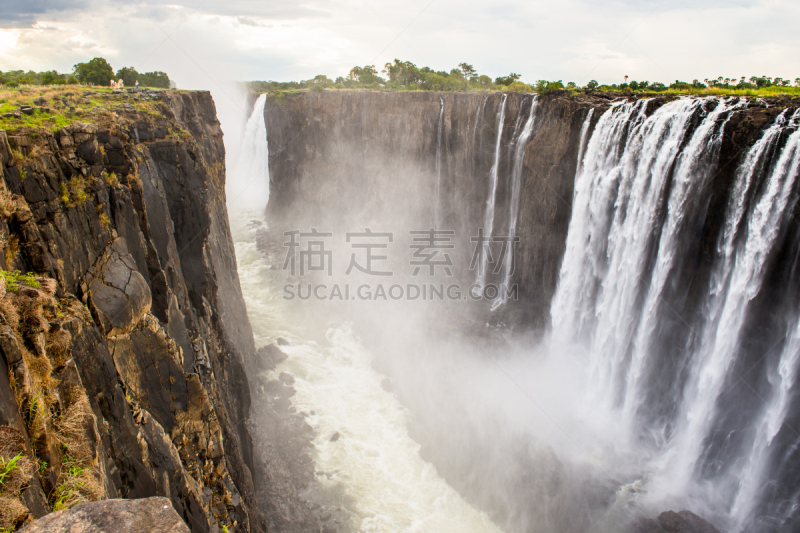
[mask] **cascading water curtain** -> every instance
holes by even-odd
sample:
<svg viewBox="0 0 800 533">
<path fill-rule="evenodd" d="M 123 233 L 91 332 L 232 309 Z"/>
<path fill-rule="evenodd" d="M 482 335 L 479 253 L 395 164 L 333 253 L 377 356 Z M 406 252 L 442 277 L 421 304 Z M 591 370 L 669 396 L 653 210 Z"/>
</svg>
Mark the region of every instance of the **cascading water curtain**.
<svg viewBox="0 0 800 533">
<path fill-rule="evenodd" d="M 688 249 L 705 221 L 724 128 L 733 113 L 747 105 L 741 99 L 684 99 L 672 101 L 647 114 L 648 101 L 614 105 L 599 118 L 579 165 L 565 254 L 551 310 L 553 346 L 568 346 L 584 357 L 588 373 L 588 400 L 623 419 L 628 450 L 647 448 L 650 492 L 700 498 L 722 516 L 728 516 L 735 531 L 745 531 L 764 520 L 760 493 L 786 452 L 772 443 L 786 423 L 797 380 L 797 365 L 800 358 L 800 325 L 797 316 L 788 317 L 785 340 L 776 339 L 782 348 L 768 380 L 770 386 L 762 409 L 747 415 L 742 455 L 721 466 L 709 456 L 708 444 L 714 435 L 735 430 L 724 423 L 732 414 L 725 412 L 724 387 L 733 378 L 732 367 L 742 352 L 743 332 L 752 313 L 751 304 L 762 289 L 768 261 L 790 223 L 797 199 L 797 178 L 800 165 L 800 115 L 780 116 L 744 154 L 735 174 L 706 285 L 700 292 L 697 316 L 680 316 L 672 303 L 691 265 L 685 264 Z M 800 500 L 796 493 L 781 504 L 771 506 L 771 526 L 790 523 Z M 665 338 L 663 324 L 678 320 L 685 322 L 685 338 Z M 664 357 L 664 343 L 678 343 L 670 358 Z"/>
</svg>

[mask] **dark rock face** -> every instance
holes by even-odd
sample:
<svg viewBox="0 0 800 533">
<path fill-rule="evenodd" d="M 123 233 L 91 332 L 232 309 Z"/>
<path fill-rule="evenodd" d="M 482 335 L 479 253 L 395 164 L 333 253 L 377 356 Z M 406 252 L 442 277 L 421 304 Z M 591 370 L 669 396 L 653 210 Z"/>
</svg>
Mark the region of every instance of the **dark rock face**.
<svg viewBox="0 0 800 533">
<path fill-rule="evenodd" d="M 490 172 L 494 163 L 498 120 L 503 96 L 498 93 L 383 93 L 334 91 L 298 94 L 267 101 L 265 112 L 270 153 L 270 201 L 267 214 L 272 232 L 316 227 L 332 231 L 357 228 L 427 227 L 433 222 L 438 150 L 440 162 L 440 227 L 454 230 L 461 238 L 454 254 L 456 277 L 463 282 L 472 282 L 475 273 L 468 270 L 472 249 L 469 238 L 481 226 L 490 192 Z M 604 93 L 571 95 L 559 93 L 539 98 L 532 135 L 524 148 L 517 227 L 521 242 L 518 247 L 513 281 L 519 284 L 519 303 L 506 306 L 504 323 L 540 330 L 549 323 L 549 306 L 555 290 L 570 220 L 582 125 L 593 108 L 589 133 L 610 104 L 610 96 Z M 725 188 L 729 186 L 742 150 L 792 101 L 774 99 L 768 108 L 758 102 L 733 116 L 725 131 L 708 220 L 720 220 L 712 214 L 724 210 Z M 514 142 L 531 108 L 532 95 L 509 94 L 506 99 L 504 126 L 500 136 L 495 226 L 507 234 Z M 647 108 L 651 113 L 673 96 L 656 96 Z M 441 142 L 438 136 L 439 111 L 444 106 Z M 704 233 L 713 239 L 713 228 L 704 228 Z"/>
<path fill-rule="evenodd" d="M 241 292 L 225 204 L 224 146 L 212 99 L 208 93 L 163 93 L 162 117 L 123 113 L 113 124 L 75 124 L 52 135 L 29 136 L 24 130 L 11 137 L 0 131 L 0 177 L 18 207 L 0 213 L 0 259 L 8 270 L 34 271 L 53 278 L 64 297 L 74 294 L 89 310 L 79 318 L 67 317 L 60 326 L 72 336 L 69 351 L 79 385 L 86 393 L 97 422 L 104 484 L 110 497 L 139 498 L 164 494 L 192 531 L 213 531 L 226 525 L 230 531 L 266 531 L 253 484 L 251 438 L 246 425 L 251 403 L 246 369 L 256 360 L 253 339 Z M 14 360 L 13 348 L 0 342 L 3 355 Z M 14 158 L 12 147 L 24 156 Z M 18 424 L 9 414 L 7 424 Z"/>
<path fill-rule="evenodd" d="M 115 499 L 79 504 L 71 509 L 53 513 L 29 525 L 22 530 L 27 533 L 103 533 L 112 531 L 116 533 L 189 533 L 189 529 L 172 507 L 168 499 L 161 497 L 152 497 L 136 500 L 123 500 Z"/>
<path fill-rule="evenodd" d="M 495 160 L 498 118 L 504 95 L 497 93 L 329 93 L 298 94 L 281 101 L 268 100 L 265 112 L 270 150 L 270 203 L 267 210 L 271 229 L 278 231 L 315 227 L 336 230 L 373 225 L 373 232 L 386 228 L 426 228 L 433 222 L 436 175 L 440 181 L 440 228 L 455 230 L 458 244 L 455 251 L 456 278 L 469 284 L 475 276 L 468 268 L 473 247 L 469 240 L 484 223 L 484 215 L 490 192 L 490 173 Z M 519 233 L 523 240 L 517 251 L 516 280 L 520 286 L 519 300 L 526 303 L 513 309 L 519 324 L 538 327 L 546 324 L 568 229 L 581 126 L 591 107 L 596 121 L 608 103 L 561 96 L 539 98 L 532 136 L 523 151 L 522 184 L 520 194 Z M 508 94 L 504 107 L 505 119 L 500 141 L 495 227 L 507 228 L 512 185 L 508 179 L 514 156 L 514 142 L 532 107 L 533 95 Z M 444 106 L 441 143 L 438 137 L 439 111 Z M 437 150 L 441 164 L 437 174 Z"/>
<path fill-rule="evenodd" d="M 717 529 L 709 523 L 690 511 L 685 510 L 680 512 L 668 511 L 660 514 L 657 519 L 653 519 L 645 518 L 634 521 L 628 529 L 628 533 L 720 533 Z"/>
<path fill-rule="evenodd" d="M 330 497 L 315 481 L 314 464 L 310 454 L 315 431 L 305 420 L 306 414 L 296 412 L 290 400 L 296 392 L 293 387 L 294 377 L 286 372 L 281 372 L 278 379 L 269 379 L 265 374 L 273 370 L 277 364 L 285 360 L 287 356 L 277 345 L 271 344 L 258 349 L 256 357 L 259 376 L 253 388 L 254 399 L 249 423 L 250 431 L 258 445 L 254 449 L 255 477 L 260 488 L 258 498 L 267 517 L 270 532 L 303 533 L 310 531 L 321 531 L 327 533 L 342 533 L 350 531 L 349 519 L 339 507 L 341 495 Z"/>
</svg>

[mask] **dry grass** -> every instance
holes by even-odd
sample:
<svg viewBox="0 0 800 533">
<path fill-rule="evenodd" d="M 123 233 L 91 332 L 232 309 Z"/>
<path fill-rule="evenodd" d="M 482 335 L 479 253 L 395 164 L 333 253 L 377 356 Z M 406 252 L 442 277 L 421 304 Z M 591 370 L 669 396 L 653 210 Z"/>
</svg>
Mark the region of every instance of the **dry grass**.
<svg viewBox="0 0 800 533">
<path fill-rule="evenodd" d="M 61 417 L 53 422 L 56 438 L 64 447 L 68 456 L 76 463 L 85 466 L 92 465 L 94 460 L 94 453 L 90 444 L 95 420 L 88 399 L 82 391 L 73 389 L 73 397 L 78 399 L 65 411 Z"/>
<path fill-rule="evenodd" d="M 18 326 L 20 317 L 16 307 L 10 298 L 2 298 L 0 301 L 0 317 L 3 323 L 15 330 Z"/>
<path fill-rule="evenodd" d="M 46 348 L 48 357 L 57 368 L 62 365 L 67 361 L 68 349 L 71 344 L 71 335 L 68 330 L 63 329 L 59 326 L 58 328 L 51 328 L 47 335 Z"/>
<path fill-rule="evenodd" d="M 7 426 L 0 426 L 0 462 L 4 465 L 9 463 L 14 457 L 21 455 L 0 485 L 0 494 L 4 497 L 14 497 L 19 495 L 28 485 L 35 471 L 35 465 L 25 454 L 24 438 L 21 433 L 14 428 Z"/>
<path fill-rule="evenodd" d="M 10 270 L 19 252 L 19 240 L 16 235 L 12 234 L 9 239 L 8 248 L 6 249 L 6 253 L 5 258 L 6 268 Z"/>
<path fill-rule="evenodd" d="M 95 420 L 87 397 L 82 389 L 74 388 L 69 395 L 76 399 L 53 424 L 55 437 L 61 445 L 62 455 L 62 465 L 57 485 L 51 496 L 51 503 L 53 511 L 70 508 L 78 503 L 89 501 L 96 501 L 105 497 L 96 462 L 94 450 L 92 446 Z"/>
<path fill-rule="evenodd" d="M 25 523 L 29 515 L 29 510 L 21 503 L 19 499 L 15 498 L 0 497 L 0 529 L 7 531 L 13 531 Z"/>
<path fill-rule="evenodd" d="M 28 398 L 24 398 L 22 403 L 24 419 L 28 428 L 28 433 L 32 441 L 38 440 L 44 436 L 48 427 L 48 422 L 50 415 L 44 396 L 41 391 L 41 389 L 37 389 L 37 393 L 31 394 Z"/>
<path fill-rule="evenodd" d="M 79 503 L 103 499 L 104 493 L 96 469 L 88 467 L 82 467 L 65 461 L 62 466 L 62 472 L 59 478 L 59 483 L 54 491 L 53 496 L 52 511 L 57 511 L 70 508 Z"/>
<path fill-rule="evenodd" d="M 14 428 L 3 425 L 0 429 L 0 469 L 4 473 L 3 480 L 0 484 L 0 527 L 4 531 L 12 531 L 24 524 L 29 519 L 29 511 L 19 498 L 20 494 L 27 488 L 36 470 L 34 462 L 25 455 L 24 436 Z"/>
</svg>

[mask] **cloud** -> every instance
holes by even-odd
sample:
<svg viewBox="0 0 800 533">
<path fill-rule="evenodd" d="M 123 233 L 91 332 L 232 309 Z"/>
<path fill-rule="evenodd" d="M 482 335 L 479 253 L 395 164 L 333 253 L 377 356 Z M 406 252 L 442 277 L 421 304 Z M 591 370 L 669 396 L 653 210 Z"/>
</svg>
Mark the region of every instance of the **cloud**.
<svg viewBox="0 0 800 533">
<path fill-rule="evenodd" d="M 669 82 L 679 79 L 767 74 L 795 79 L 800 73 L 800 43 L 796 42 L 793 24 L 800 16 L 800 5 L 786 0 L 767 3 L 747 0 L 698 2 L 687 0 L 636 2 L 629 0 L 568 0 L 543 4 L 512 0 L 490 3 L 468 0 L 455 3 L 451 0 L 364 3 L 353 0 L 311 0 L 307 2 L 232 0 L 174 0 L 168 4 L 111 0 L 0 2 L 6 29 L 0 31 L 0 69 L 71 70 L 72 65 L 99 55 L 107 58 L 115 68 L 134 66 L 141 70 L 165 70 L 184 88 L 213 88 L 224 80 L 249 79 L 297 80 L 323 73 L 331 77 L 346 74 L 353 65 L 382 64 L 398 58 L 446 71 L 465 60 L 479 71 L 494 77 L 513 71 L 523 74 L 523 80 L 556 79 L 586 83 L 590 78 L 603 82 L 619 82 L 627 73 L 632 79 Z"/>
</svg>

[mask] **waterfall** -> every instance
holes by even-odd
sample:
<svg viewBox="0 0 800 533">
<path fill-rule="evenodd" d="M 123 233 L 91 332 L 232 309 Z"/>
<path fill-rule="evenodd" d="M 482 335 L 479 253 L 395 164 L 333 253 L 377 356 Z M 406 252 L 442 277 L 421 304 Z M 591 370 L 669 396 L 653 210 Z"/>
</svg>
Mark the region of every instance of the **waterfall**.
<svg viewBox="0 0 800 533">
<path fill-rule="evenodd" d="M 715 109 L 709 113 L 695 131 L 688 145 L 681 151 L 678 163 L 672 179 L 672 186 L 667 203 L 666 219 L 662 228 L 655 264 L 641 313 L 642 321 L 637 334 L 626 382 L 627 386 L 624 402 L 624 421 L 631 426 L 642 396 L 642 389 L 645 385 L 641 383 L 647 356 L 651 351 L 651 346 L 659 340 L 654 337 L 659 317 L 657 309 L 662 299 L 664 288 L 675 268 L 681 239 L 691 238 L 687 231 L 687 225 L 697 208 L 691 204 L 706 195 L 702 193 L 712 170 L 716 168 L 723 131 L 727 119 L 720 123 L 720 118 L 726 115 L 730 119 L 730 112 L 744 105 L 738 98 L 718 102 Z"/>
<path fill-rule="evenodd" d="M 588 335 L 595 320 L 596 297 L 606 269 L 608 238 L 621 170 L 620 166 L 624 143 L 630 131 L 632 137 L 641 127 L 648 101 L 642 100 L 635 103 L 615 104 L 601 116 L 589 141 L 581 172 L 576 178 L 573 196 L 573 210 L 568 230 L 565 252 L 551 308 L 554 336 L 563 339 L 581 339 Z"/>
<path fill-rule="evenodd" d="M 443 99 L 440 96 L 440 110 L 438 124 L 437 142 L 436 163 L 436 176 L 435 199 L 435 222 L 437 225 L 440 221 L 440 192 L 441 170 L 441 153 L 442 131 L 444 107 Z"/>
<path fill-rule="evenodd" d="M 493 231 L 494 213 L 497 189 L 500 159 L 502 134 L 505 120 L 505 111 L 507 95 L 503 93 L 497 116 L 497 131 L 493 163 L 490 173 L 490 192 L 487 199 L 484 224 L 484 233 L 486 239 L 491 238 Z M 486 246 L 481 255 L 481 262 L 476 281 L 477 286 L 484 287 L 486 278 L 486 270 L 488 265 L 489 253 L 488 245 Z"/>
<path fill-rule="evenodd" d="M 228 208 L 236 210 L 263 210 L 267 205 L 269 198 L 269 157 L 267 135 L 264 112 L 267 98 L 267 94 L 261 94 L 255 102 L 254 108 L 245 126 L 240 155 L 235 170 L 229 178 L 230 186 L 227 192 Z"/>
<path fill-rule="evenodd" d="M 671 101 L 648 113 L 648 101 L 614 104 L 600 117 L 579 160 L 566 248 L 551 309 L 553 347 L 571 347 L 587 368 L 587 397 L 591 404 L 621 420 L 620 451 L 647 446 L 642 455 L 650 492 L 655 495 L 701 496 L 704 503 L 731 517 L 736 531 L 750 530 L 772 470 L 785 450 L 776 450 L 775 438 L 784 426 L 795 397 L 800 359 L 800 318 L 794 314 L 787 323 L 781 350 L 767 373 L 769 387 L 763 408 L 753 413 L 723 413 L 725 384 L 737 381 L 733 366 L 743 354 L 743 337 L 752 309 L 750 304 L 763 289 L 769 257 L 775 254 L 795 209 L 800 168 L 800 110 L 789 119 L 782 112 L 746 152 L 734 173 L 713 251 L 707 276 L 690 290 L 698 302 L 695 313 L 681 316 L 672 305 L 678 287 L 686 287 L 685 272 L 697 272 L 686 251 L 705 225 L 712 188 L 725 127 L 735 112 L 748 106 L 744 99 L 688 98 Z M 741 454 L 722 466 L 708 457 L 709 439 L 741 430 L 723 425 L 726 414 L 745 427 Z M 666 338 L 668 321 L 683 322 L 686 338 Z M 680 359 L 665 362 L 660 351 L 665 342 L 674 343 Z M 780 509 L 788 517 L 795 513 L 796 503 L 786 501 Z M 581 131 L 581 146 L 590 121 L 588 116 Z M 702 474 L 706 466 L 714 473 Z"/>
<path fill-rule="evenodd" d="M 581 128 L 579 149 L 577 161 L 576 174 L 580 175 L 583 165 L 583 158 L 586 147 L 588 133 L 595 108 L 591 108 L 587 114 L 587 116 Z"/>
<path fill-rule="evenodd" d="M 712 284 L 707 306 L 705 325 L 699 350 L 694 356 L 693 381 L 684 398 L 683 410 L 686 423 L 674 445 L 674 467 L 670 476 L 672 483 L 680 487 L 687 485 L 703 453 L 703 443 L 713 423 L 717 402 L 739 346 L 743 326 L 747 315 L 748 305 L 759 292 L 765 273 L 764 264 L 774 245 L 779 232 L 788 220 L 787 211 L 791 211 L 790 201 L 800 166 L 800 128 L 791 135 L 783 149 L 749 215 L 747 225 L 739 240 L 729 234 L 736 232 L 732 224 L 726 224 L 727 234 L 723 236 L 720 248 L 726 253 L 725 258 L 712 275 Z M 750 168 L 744 167 L 743 181 L 753 183 Z M 738 206 L 731 209 L 733 216 L 739 215 Z M 762 147 L 757 144 L 751 149 L 760 151 Z M 749 156 L 744 162 L 752 161 Z"/>
<path fill-rule="evenodd" d="M 504 262 L 504 269 L 503 286 L 506 290 L 501 290 L 499 296 L 492 305 L 492 310 L 496 309 L 507 301 L 508 293 L 507 289 L 510 284 L 512 271 L 514 248 L 513 239 L 516 235 L 517 223 L 521 190 L 525 148 L 530 140 L 532 134 L 538 102 L 538 96 L 533 96 L 529 114 L 522 131 L 516 140 L 512 166 L 511 181 L 512 186 L 509 210 L 509 224 L 508 233 L 509 241 Z M 520 111 L 517 123 L 522 115 Z"/>
</svg>

